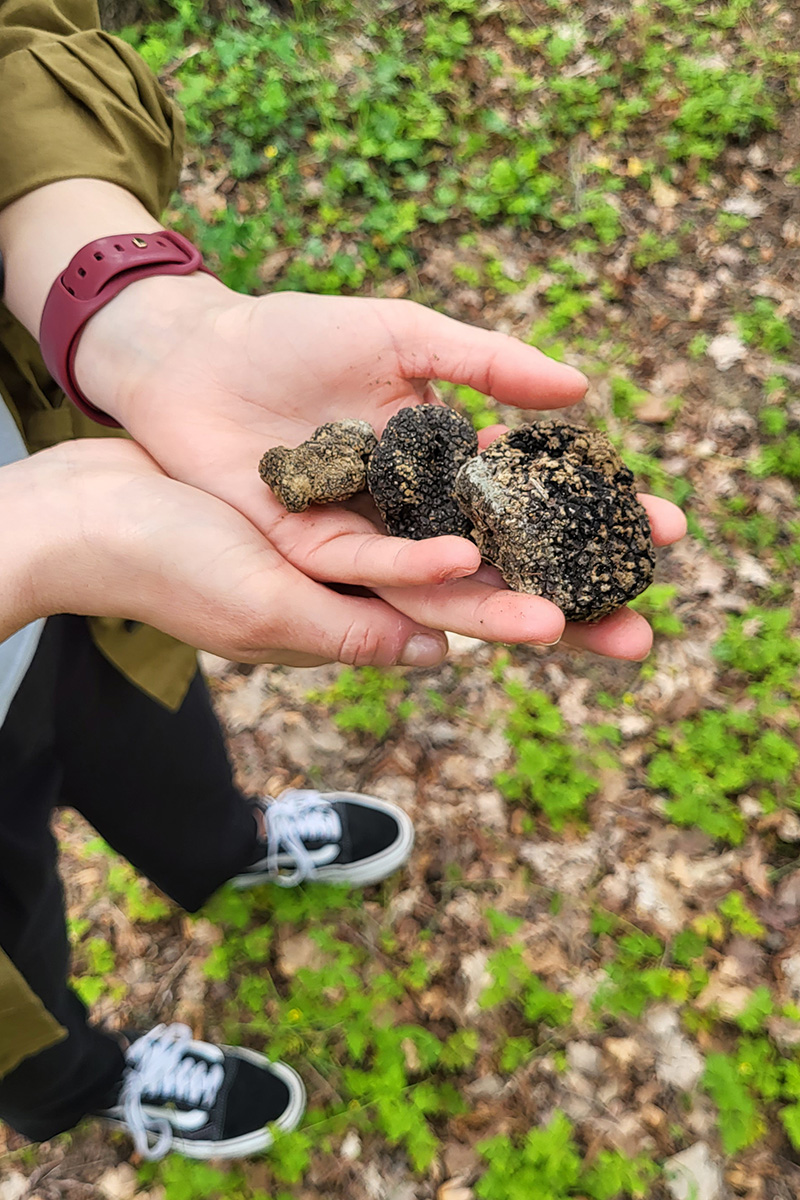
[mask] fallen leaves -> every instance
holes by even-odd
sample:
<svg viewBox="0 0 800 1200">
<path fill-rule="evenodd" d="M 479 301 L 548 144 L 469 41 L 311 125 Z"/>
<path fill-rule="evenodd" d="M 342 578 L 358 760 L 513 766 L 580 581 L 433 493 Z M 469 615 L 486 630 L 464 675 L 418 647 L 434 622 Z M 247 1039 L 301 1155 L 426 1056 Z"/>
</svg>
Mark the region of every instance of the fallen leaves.
<svg viewBox="0 0 800 1200">
<path fill-rule="evenodd" d="M 719 371 L 727 371 L 737 363 L 742 361 L 747 355 L 747 348 L 740 338 L 730 334 L 719 334 L 711 340 L 706 351 Z"/>
<path fill-rule="evenodd" d="M 463 1180 L 458 1178 L 446 1181 L 437 1189 L 436 1200 L 473 1200 L 474 1194 L 472 1189 L 464 1185 Z"/>
<path fill-rule="evenodd" d="M 674 209 L 682 199 L 682 195 L 678 190 L 667 183 L 659 176 L 654 176 L 651 184 L 650 193 L 657 208 L 662 209 Z"/>
</svg>

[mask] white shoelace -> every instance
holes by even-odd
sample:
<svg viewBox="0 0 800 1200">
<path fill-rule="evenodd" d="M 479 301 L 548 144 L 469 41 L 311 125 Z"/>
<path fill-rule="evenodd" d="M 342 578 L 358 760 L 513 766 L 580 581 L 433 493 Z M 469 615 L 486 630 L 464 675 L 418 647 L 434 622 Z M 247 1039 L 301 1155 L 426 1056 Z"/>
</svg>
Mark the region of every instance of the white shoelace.
<svg viewBox="0 0 800 1200">
<path fill-rule="evenodd" d="M 168 1119 L 145 1114 L 142 1102 L 142 1095 L 162 1097 L 166 1100 L 177 1100 L 206 1109 L 213 1105 L 224 1078 L 224 1066 L 220 1063 L 205 1063 L 189 1056 L 192 1052 L 192 1033 L 186 1025 L 176 1024 L 160 1025 L 130 1045 L 126 1053 L 126 1069 L 120 1101 L 137 1150 L 144 1159 L 157 1160 L 167 1154 L 173 1141 L 173 1130 Z M 148 1146 L 148 1131 L 158 1134 L 155 1146 Z"/>
<path fill-rule="evenodd" d="M 339 815 L 329 802 L 316 790 L 288 789 L 277 799 L 268 804 L 264 810 L 267 839 L 267 868 L 280 886 L 291 887 L 314 877 L 318 867 L 305 844 L 309 840 L 337 844 L 342 836 L 342 827 Z M 294 861 L 295 869 L 291 874 L 281 874 L 278 861 L 282 852 Z"/>
</svg>

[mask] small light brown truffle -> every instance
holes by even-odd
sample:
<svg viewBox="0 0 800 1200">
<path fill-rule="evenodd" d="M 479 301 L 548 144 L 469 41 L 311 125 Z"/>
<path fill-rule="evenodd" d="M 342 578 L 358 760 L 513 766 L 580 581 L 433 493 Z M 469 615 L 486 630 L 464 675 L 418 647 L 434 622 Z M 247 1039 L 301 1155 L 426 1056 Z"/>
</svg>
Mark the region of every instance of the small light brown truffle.
<svg viewBox="0 0 800 1200">
<path fill-rule="evenodd" d="M 347 419 L 321 425 L 309 440 L 294 448 L 278 446 L 266 451 L 259 465 L 259 474 L 289 512 L 302 512 L 313 504 L 322 504 L 345 500 L 366 488 L 366 461 L 378 442 L 369 422 Z"/>
<path fill-rule="evenodd" d="M 607 438 L 596 430 L 565 424 L 525 425 L 498 438 L 479 456 L 466 463 L 456 477 L 455 496 L 473 524 L 473 537 L 485 558 L 497 566 L 510 588 L 543 596 L 557 605 L 569 620 L 594 622 L 617 609 L 648 587 L 654 574 L 655 556 L 647 515 L 636 497 L 633 477 Z"/>
<path fill-rule="evenodd" d="M 454 499 L 453 491 L 456 474 L 463 463 L 478 452 L 477 436 L 470 422 L 448 407 L 431 404 L 403 408 L 389 420 L 377 448 L 369 459 L 368 486 L 390 535 L 418 540 L 448 534 L 467 537 L 470 530 L 470 521 L 462 513 Z"/>
</svg>

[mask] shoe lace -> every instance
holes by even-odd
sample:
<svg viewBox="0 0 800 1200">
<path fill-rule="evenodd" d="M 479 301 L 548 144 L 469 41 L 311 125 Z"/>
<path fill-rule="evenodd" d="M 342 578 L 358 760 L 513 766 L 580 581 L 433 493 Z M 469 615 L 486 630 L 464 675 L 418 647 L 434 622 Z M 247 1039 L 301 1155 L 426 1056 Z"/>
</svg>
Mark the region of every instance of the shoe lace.
<svg viewBox="0 0 800 1200">
<path fill-rule="evenodd" d="M 145 1114 L 142 1101 L 144 1095 L 180 1101 L 205 1108 L 213 1105 L 224 1078 L 224 1069 L 221 1063 L 208 1064 L 191 1056 L 191 1031 L 186 1025 L 175 1024 L 157 1026 L 147 1034 L 133 1042 L 126 1053 L 126 1068 L 120 1100 L 136 1149 L 144 1159 L 157 1160 L 167 1155 L 173 1140 L 173 1129 L 166 1118 Z M 148 1141 L 148 1132 L 157 1133 L 157 1140 L 151 1148 Z"/>
<path fill-rule="evenodd" d="M 264 811 L 267 847 L 267 867 L 275 882 L 284 887 L 291 887 L 314 877 L 317 869 L 305 842 L 315 841 L 335 843 L 342 838 L 342 827 L 339 815 L 329 802 L 316 790 L 288 789 L 277 799 L 266 805 Z M 295 870 L 287 875 L 280 872 L 278 858 L 282 851 L 294 861 Z"/>
</svg>

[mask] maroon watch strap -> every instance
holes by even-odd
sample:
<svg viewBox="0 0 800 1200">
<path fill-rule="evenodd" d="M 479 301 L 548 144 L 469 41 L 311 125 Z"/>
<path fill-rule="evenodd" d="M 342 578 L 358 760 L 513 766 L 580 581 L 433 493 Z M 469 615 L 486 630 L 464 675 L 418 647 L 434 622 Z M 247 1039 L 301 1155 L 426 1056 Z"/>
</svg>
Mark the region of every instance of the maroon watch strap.
<svg viewBox="0 0 800 1200">
<path fill-rule="evenodd" d="M 93 404 L 81 393 L 74 376 L 74 363 L 81 334 L 86 323 L 101 308 L 130 284 L 153 275 L 187 275 L 199 270 L 211 273 L 203 264 L 200 253 L 186 238 L 176 232 L 163 230 L 154 233 L 115 235 L 96 240 L 81 249 L 54 283 L 47 297 L 40 324 L 40 349 L 49 372 L 79 409 L 104 426 L 118 427 L 118 422 Z"/>
</svg>

